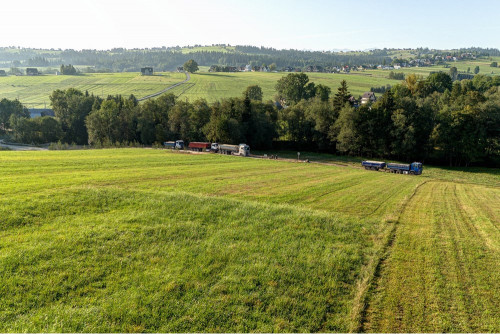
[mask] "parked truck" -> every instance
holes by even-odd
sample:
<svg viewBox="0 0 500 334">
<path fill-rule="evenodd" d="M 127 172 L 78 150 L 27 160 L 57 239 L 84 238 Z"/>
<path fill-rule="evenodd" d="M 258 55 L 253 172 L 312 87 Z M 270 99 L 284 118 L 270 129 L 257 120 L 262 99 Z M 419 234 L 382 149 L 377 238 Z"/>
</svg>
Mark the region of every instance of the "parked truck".
<svg viewBox="0 0 500 334">
<path fill-rule="evenodd" d="M 211 146 L 211 143 L 207 142 L 190 142 L 188 146 L 190 150 L 201 152 L 208 150 L 210 150 Z"/>
<path fill-rule="evenodd" d="M 410 164 L 388 163 L 387 168 L 391 173 L 406 174 L 417 175 L 421 175 L 423 170 L 422 163 L 416 162 L 414 162 Z"/>
<path fill-rule="evenodd" d="M 179 140 L 175 141 L 170 141 L 164 142 L 164 144 L 165 148 L 176 149 L 182 149 L 184 148 L 184 144 L 183 140 Z"/>
<path fill-rule="evenodd" d="M 423 168 L 422 163 L 418 162 L 414 162 L 410 164 L 388 163 L 383 162 L 379 161 L 362 161 L 362 165 L 365 169 L 370 170 L 377 170 L 375 171 L 383 170 L 387 172 L 402 174 L 421 175 Z"/>
<path fill-rule="evenodd" d="M 249 156 L 250 154 L 250 148 L 248 145 L 244 144 L 234 145 L 224 144 L 220 144 L 219 143 L 218 148 L 219 153 L 224 154 L 230 154 L 242 156 Z"/>
<path fill-rule="evenodd" d="M 250 154 L 250 147 L 248 145 L 244 144 L 240 144 L 239 147 L 239 155 L 242 156 L 249 156 Z"/>
</svg>

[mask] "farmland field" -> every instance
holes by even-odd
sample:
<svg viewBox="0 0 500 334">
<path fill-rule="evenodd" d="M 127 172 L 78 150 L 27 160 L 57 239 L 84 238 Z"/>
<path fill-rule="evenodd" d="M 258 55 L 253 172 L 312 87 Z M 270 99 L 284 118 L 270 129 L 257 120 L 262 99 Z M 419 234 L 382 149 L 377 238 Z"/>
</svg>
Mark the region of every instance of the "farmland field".
<svg viewBox="0 0 500 334">
<path fill-rule="evenodd" d="M 482 170 L 475 174 L 435 169 L 419 177 L 372 172 L 357 168 L 211 155 L 192 155 L 147 149 L 26 152 L 1 151 L 0 159 L 0 331 L 71 331 L 76 332 L 153 331 L 158 332 L 325 331 L 500 331 L 500 271 L 498 266 L 500 251 L 500 190 L 497 171 Z"/>
<path fill-rule="evenodd" d="M 498 188 L 442 182 L 432 182 L 422 186 L 408 204 L 401 217 L 393 248 L 381 267 L 379 284 L 374 290 L 371 304 L 367 312 L 366 332 L 498 332 L 500 325 L 500 238 L 500 192 Z"/>
<path fill-rule="evenodd" d="M 13 99 L 18 98 L 22 103 L 39 108 L 45 105 L 49 108 L 50 104 L 49 96 L 54 90 L 59 89 L 76 88 L 82 91 L 87 91 L 91 94 L 103 96 L 120 94 L 126 96 L 133 94 L 139 98 L 160 91 L 169 86 L 185 79 L 184 73 L 163 73 L 153 76 L 142 76 L 138 73 L 128 73 L 85 74 L 74 76 L 52 75 L 30 76 L 16 76 L 0 77 L 0 98 L 4 98 Z"/>
<path fill-rule="evenodd" d="M 30 106 L 34 105 L 39 108 L 44 105 L 48 107 L 50 103 L 49 96 L 55 89 L 66 89 L 72 87 L 96 95 L 103 96 L 119 94 L 127 96 L 133 94 L 139 98 L 159 91 L 171 85 L 184 80 L 185 76 L 181 73 L 171 72 L 160 73 L 156 76 L 141 76 L 139 73 L 125 73 L 87 74 L 76 76 L 65 76 L 47 75 L 30 77 L 24 76 L 16 76 L 0 77 L 0 97 L 11 99 L 19 98 L 21 102 Z M 278 80 L 287 73 L 263 73 L 259 72 L 227 73 L 215 73 L 201 72 L 192 74 L 189 82 L 169 91 L 188 100 L 205 99 L 210 102 L 225 98 L 241 96 L 243 91 L 250 85 L 259 85 L 263 90 L 265 100 L 272 99 L 276 93 L 274 88 Z M 372 87 L 398 83 L 398 81 L 387 79 L 388 71 L 371 71 L 375 73 L 343 74 L 309 73 L 310 81 L 328 86 L 335 92 L 341 81 L 345 79 L 349 85 L 351 93 L 355 95 L 361 95 Z"/>
<path fill-rule="evenodd" d="M 191 88 L 187 89 L 181 96 L 192 100 L 203 98 L 210 102 L 223 98 L 236 97 L 241 96 L 244 90 L 251 85 L 259 85 L 263 91 L 263 100 L 273 99 L 276 93 L 275 86 L 278 80 L 289 73 L 240 72 L 236 73 L 196 73 L 191 76 L 190 84 L 194 84 Z M 342 80 L 346 80 L 349 86 L 349 90 L 353 95 L 357 96 L 361 95 L 372 87 L 376 87 L 389 84 L 394 85 L 400 81 L 388 79 L 388 71 L 367 71 L 353 74 L 308 73 L 309 80 L 317 84 L 322 84 L 331 88 L 333 93 L 335 93 Z M 183 85 L 171 91 L 179 96 L 186 87 Z"/>
<path fill-rule="evenodd" d="M 32 77 L 24 76 L 14 76 L 0 77 L 0 98 L 18 99 L 30 107 L 50 107 L 49 96 L 54 89 L 66 89 L 72 87 L 101 96 L 120 94 L 126 96 L 132 94 L 139 98 L 160 91 L 169 86 L 185 79 L 184 74 L 175 72 L 161 72 L 154 76 L 142 76 L 138 73 L 126 72 L 122 73 L 84 74 L 77 76 L 67 76 L 45 75 Z M 243 91 L 250 85 L 258 85 L 262 87 L 264 100 L 273 99 L 276 93 L 275 86 L 278 80 L 288 74 L 283 72 L 277 73 L 249 72 L 225 73 L 209 73 L 207 66 L 200 66 L 200 72 L 192 74 L 190 81 L 173 89 L 169 92 L 192 101 L 198 99 L 206 99 L 209 103 L 220 99 L 241 96 Z M 375 87 L 397 84 L 401 81 L 388 78 L 390 70 L 366 70 L 364 71 L 354 71 L 349 74 L 311 73 L 306 73 L 309 77 L 310 81 L 330 87 L 334 95 L 342 80 L 347 80 L 350 92 L 357 97 Z M 500 68 L 489 68 L 490 60 L 480 60 L 451 63 L 464 73 L 470 66 L 472 72 L 476 65 L 480 66 L 480 74 L 495 75 L 500 75 Z M 427 77 L 431 72 L 442 71 L 448 73 L 449 69 L 442 66 L 416 67 L 400 69 L 394 72 L 413 73 Z M 189 52 L 189 48 L 183 51 Z"/>
</svg>

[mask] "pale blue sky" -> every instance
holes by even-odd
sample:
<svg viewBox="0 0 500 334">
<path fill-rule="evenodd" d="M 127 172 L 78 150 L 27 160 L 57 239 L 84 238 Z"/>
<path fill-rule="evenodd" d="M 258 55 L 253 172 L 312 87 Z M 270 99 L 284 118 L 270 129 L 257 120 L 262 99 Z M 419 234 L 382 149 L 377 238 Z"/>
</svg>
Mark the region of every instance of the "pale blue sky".
<svg viewBox="0 0 500 334">
<path fill-rule="evenodd" d="M 307 1 L 255 0 L 250 1 L 222 0 L 92 0 L 81 1 L 61 0 L 19 0 L 1 4 L 2 16 L 0 23 L 0 46 L 18 46 L 44 48 L 107 49 L 114 47 L 145 47 L 224 43 L 234 45 L 246 45 L 315 50 L 349 49 L 360 50 L 372 48 L 408 47 L 453 48 L 476 46 L 500 48 L 500 0 L 453 1 L 449 0 L 436 0 L 399 1 L 385 0 L 372 1 L 364 0 L 342 1 L 311 0 Z"/>
</svg>

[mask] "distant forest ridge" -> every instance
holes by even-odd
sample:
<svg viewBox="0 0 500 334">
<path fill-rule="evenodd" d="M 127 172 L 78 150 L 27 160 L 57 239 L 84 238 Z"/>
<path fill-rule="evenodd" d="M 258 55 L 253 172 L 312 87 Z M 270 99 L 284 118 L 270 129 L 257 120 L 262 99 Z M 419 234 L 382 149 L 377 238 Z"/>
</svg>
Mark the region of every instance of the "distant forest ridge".
<svg viewBox="0 0 500 334">
<path fill-rule="evenodd" d="M 318 66 L 329 68 L 344 66 L 372 66 L 378 64 L 390 64 L 393 60 L 432 59 L 449 56 L 456 57 L 467 54 L 477 57 L 500 57 L 499 49 L 473 47 L 450 50 L 438 50 L 425 48 L 409 49 L 377 49 L 369 51 L 336 52 L 326 51 L 280 50 L 272 48 L 249 46 L 233 46 L 222 44 L 208 46 L 166 47 L 139 49 L 116 48 L 108 50 L 39 49 L 15 47 L 0 47 L 0 68 L 23 67 L 58 67 L 62 64 L 70 64 L 90 67 L 98 71 L 110 71 L 114 72 L 131 71 L 139 71 L 141 67 L 153 66 L 156 71 L 170 71 L 176 69 L 190 59 L 194 59 L 201 66 L 221 65 L 226 66 L 242 66 L 247 65 L 258 66 L 274 64 L 278 70 L 287 67 L 304 68 L 308 66 Z"/>
</svg>

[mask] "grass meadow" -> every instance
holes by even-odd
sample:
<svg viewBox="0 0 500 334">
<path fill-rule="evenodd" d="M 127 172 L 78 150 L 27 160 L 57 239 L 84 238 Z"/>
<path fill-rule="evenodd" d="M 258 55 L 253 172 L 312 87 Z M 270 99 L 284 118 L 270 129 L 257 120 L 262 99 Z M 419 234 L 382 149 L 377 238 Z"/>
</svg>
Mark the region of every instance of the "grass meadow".
<svg viewBox="0 0 500 334">
<path fill-rule="evenodd" d="M 264 100 L 268 100 L 273 99 L 276 94 L 275 86 L 278 80 L 289 73 L 242 72 L 230 73 L 217 73 L 199 72 L 191 75 L 191 87 L 186 89 L 186 84 L 180 86 L 172 90 L 173 93 L 189 100 L 204 99 L 210 102 L 223 98 L 236 97 L 241 96 L 245 89 L 251 85 L 258 85 L 262 88 Z M 394 85 L 398 83 L 398 80 L 388 79 L 388 72 L 376 71 L 352 74 L 310 73 L 306 73 L 310 81 L 318 84 L 322 84 L 331 88 L 333 94 L 336 92 L 342 80 L 346 80 L 348 84 L 350 92 L 356 96 L 360 96 L 372 87 L 384 86 L 388 84 Z"/>
<path fill-rule="evenodd" d="M 0 94 L 2 98 L 14 99 L 18 98 L 24 104 L 37 107 L 50 106 L 49 95 L 56 89 L 76 88 L 100 96 L 120 94 L 126 96 L 133 94 L 139 98 L 160 91 L 169 86 L 184 80 L 184 74 L 175 72 L 162 72 L 155 76 L 142 76 L 138 73 L 125 72 L 124 73 L 86 74 L 75 76 L 60 76 L 52 75 L 32 76 L 14 76 L 0 77 Z M 287 74 L 285 73 L 244 72 L 232 73 L 216 73 L 200 72 L 191 75 L 190 81 L 169 91 L 183 99 L 186 98 L 191 101 L 198 99 L 206 99 L 209 103 L 220 99 L 241 96 L 244 90 L 251 85 L 260 85 L 264 94 L 264 100 L 272 99 L 276 93 L 275 86 L 278 80 Z M 309 73 L 310 81 L 328 86 L 335 92 L 341 81 L 345 79 L 349 85 L 351 93 L 357 96 L 361 95 L 372 87 L 398 83 L 398 81 L 387 79 L 388 72 L 375 73 L 343 74 Z"/>
<path fill-rule="evenodd" d="M 21 102 L 31 107 L 50 107 L 49 95 L 56 89 L 66 89 L 72 87 L 100 96 L 105 96 L 119 94 L 127 96 L 133 94 L 140 98 L 162 90 L 167 87 L 185 79 L 184 74 L 175 72 L 160 72 L 153 76 L 142 76 L 138 73 L 125 72 L 119 73 L 85 74 L 74 76 L 58 76 L 54 75 L 30 76 L 14 76 L 0 77 L 0 97 L 11 99 L 18 98 Z M 262 88 L 264 101 L 273 99 L 276 94 L 275 86 L 278 80 L 288 74 L 283 72 L 277 73 L 251 72 L 223 73 L 208 73 L 208 66 L 201 66 L 199 72 L 191 75 L 191 80 L 169 91 L 183 99 L 193 100 L 202 99 L 212 102 L 225 98 L 241 96 L 244 90 L 251 85 L 258 85 Z M 368 70 L 364 71 L 354 71 L 348 74 L 314 73 L 307 73 L 310 81 L 330 87 L 333 95 L 337 90 L 341 81 L 346 79 L 350 91 L 355 97 L 359 97 L 365 92 L 370 91 L 370 88 L 397 84 L 401 81 L 388 78 L 390 71 L 386 70 Z M 489 67 L 491 61 L 485 59 L 452 63 L 460 71 L 465 71 L 470 67 L 472 73 L 476 65 L 480 66 L 480 74 L 495 75 L 500 75 L 500 67 L 496 68 Z M 407 74 L 413 73 L 427 77 L 431 72 L 442 71 L 448 73 L 449 69 L 442 66 L 414 67 L 394 71 Z M 189 48 L 182 52 L 190 52 Z"/>
<path fill-rule="evenodd" d="M 23 103 L 30 107 L 34 105 L 35 107 L 40 108 L 45 106 L 50 107 L 50 101 L 49 96 L 55 89 L 62 89 L 75 88 L 85 92 L 86 90 L 91 94 L 105 97 L 109 95 L 113 95 L 120 94 L 126 96 L 133 94 L 139 98 L 160 91 L 169 86 L 185 79 L 185 74 L 173 72 L 159 74 L 154 76 L 141 76 L 140 73 L 124 72 L 126 73 L 107 73 L 83 74 L 75 76 L 57 75 L 23 76 L 14 76 L 0 77 L 0 94 L 1 98 L 14 99 L 18 98 Z"/>
<path fill-rule="evenodd" d="M 498 332 L 500 325 L 500 236 L 499 232 L 500 216 L 500 188 L 445 182 L 429 182 L 420 187 L 401 215 L 393 246 L 382 262 L 379 274 L 380 280 L 371 293 L 364 330 L 371 332 Z"/>
<path fill-rule="evenodd" d="M 185 154 L 149 149 L 108 149 L 98 150 L 26 152 L 0 151 L 0 332 L 35 332 L 245 332 L 446 331 L 499 331 L 499 247 L 500 187 L 485 180 L 498 180 L 498 174 L 484 172 L 443 180 L 439 172 L 419 177 L 372 172 L 349 167 L 244 158 L 209 154 Z"/>
</svg>

